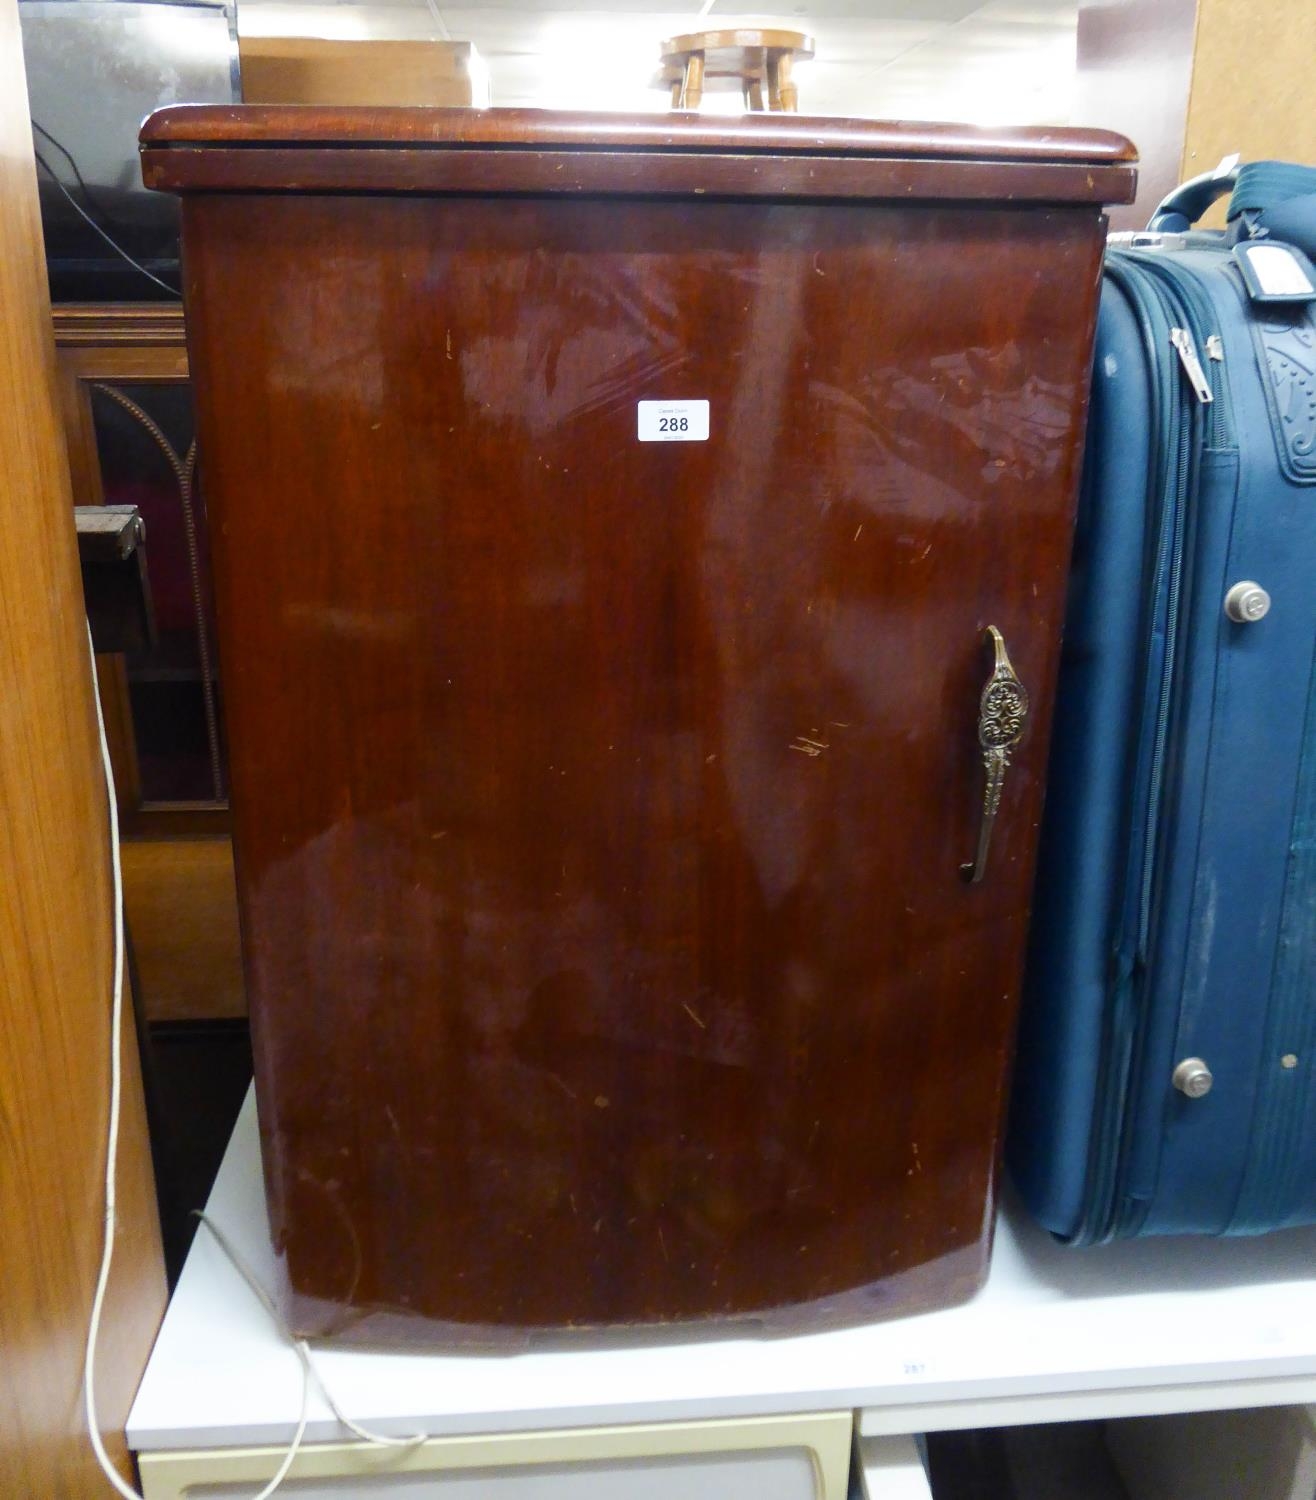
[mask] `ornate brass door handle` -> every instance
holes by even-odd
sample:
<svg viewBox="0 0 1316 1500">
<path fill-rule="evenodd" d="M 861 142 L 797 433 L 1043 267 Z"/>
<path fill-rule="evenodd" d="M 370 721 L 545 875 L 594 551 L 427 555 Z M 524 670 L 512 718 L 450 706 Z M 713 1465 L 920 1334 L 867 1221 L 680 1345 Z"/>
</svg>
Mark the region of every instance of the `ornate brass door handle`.
<svg viewBox="0 0 1316 1500">
<path fill-rule="evenodd" d="M 999 809 L 1006 771 L 1010 763 L 1010 754 L 1022 738 L 1029 707 L 1029 698 L 1010 661 L 1002 634 L 996 626 L 988 626 L 986 636 L 993 646 L 994 666 L 979 699 L 978 738 L 982 751 L 986 778 L 975 860 L 961 866 L 961 874 L 970 884 L 981 881 L 985 871 L 994 822 Z"/>
</svg>

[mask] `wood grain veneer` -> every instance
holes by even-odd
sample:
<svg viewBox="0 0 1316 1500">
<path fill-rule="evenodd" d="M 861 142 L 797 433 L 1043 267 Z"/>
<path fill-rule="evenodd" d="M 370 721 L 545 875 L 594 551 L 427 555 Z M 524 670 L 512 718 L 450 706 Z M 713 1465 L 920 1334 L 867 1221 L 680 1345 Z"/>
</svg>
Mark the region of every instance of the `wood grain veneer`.
<svg viewBox="0 0 1316 1500">
<path fill-rule="evenodd" d="M 196 1021 L 239 1018 L 247 1014 L 243 988 L 231 841 L 223 835 L 207 838 L 136 839 L 123 845 L 125 901 L 134 947 L 140 993 L 146 1018 L 151 1021 Z"/>
<path fill-rule="evenodd" d="M 1105 135 L 1003 136 L 806 121 L 769 129 L 537 116 L 170 110 L 144 130 L 146 174 L 182 191 L 188 331 L 212 518 L 239 892 L 272 1220 L 299 1329 L 452 1338 L 748 1315 L 769 1326 L 904 1311 L 967 1296 L 987 1265 L 996 1146 L 1040 808 L 1103 235 L 1095 181 L 1132 191 L 1128 143 Z M 988 624 L 999 626 L 1034 701 L 1028 734 L 1009 773 L 986 880 L 966 885 L 984 787 L 977 724 Z M 637 399 L 708 398 L 707 442 L 637 443 Z"/>
<path fill-rule="evenodd" d="M 0 861 L 5 892 L 0 904 L 0 1495 L 78 1500 L 104 1491 L 83 1427 L 81 1401 L 83 1342 L 100 1251 L 110 1036 L 111 913 L 105 795 L 94 721 L 69 481 L 61 424 L 18 21 L 14 0 L 0 0 L 0 503 L 5 541 L 0 558 Z M 123 1039 L 125 1079 L 117 1262 L 106 1313 L 98 1383 L 106 1442 L 129 1474 L 122 1427 L 164 1305 L 165 1286 L 135 1047 L 130 1026 Z"/>
</svg>

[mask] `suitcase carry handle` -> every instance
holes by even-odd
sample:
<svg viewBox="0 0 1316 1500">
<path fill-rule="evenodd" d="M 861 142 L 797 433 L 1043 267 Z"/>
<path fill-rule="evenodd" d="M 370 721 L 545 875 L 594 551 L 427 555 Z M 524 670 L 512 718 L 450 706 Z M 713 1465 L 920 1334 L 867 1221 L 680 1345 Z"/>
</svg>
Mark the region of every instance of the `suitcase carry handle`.
<svg viewBox="0 0 1316 1500">
<path fill-rule="evenodd" d="M 1229 227 L 1223 237 L 1225 244 L 1269 237 L 1316 256 L 1316 168 L 1278 161 L 1255 161 L 1240 165 L 1236 155 L 1225 158 L 1214 170 L 1191 179 L 1166 196 L 1158 206 L 1148 226 L 1155 233 L 1185 233 L 1219 197 L 1231 192 L 1228 214 Z"/>
<path fill-rule="evenodd" d="M 1316 167 L 1276 161 L 1254 161 L 1239 167 L 1228 213 L 1235 240 L 1269 237 L 1316 256 Z"/>
<path fill-rule="evenodd" d="M 1154 232 L 1182 232 L 1188 230 L 1210 207 L 1218 198 L 1233 190 L 1239 171 L 1239 155 L 1234 154 L 1224 158 L 1217 167 L 1182 184 L 1165 197 L 1158 206 L 1149 222 L 1148 229 Z"/>
</svg>

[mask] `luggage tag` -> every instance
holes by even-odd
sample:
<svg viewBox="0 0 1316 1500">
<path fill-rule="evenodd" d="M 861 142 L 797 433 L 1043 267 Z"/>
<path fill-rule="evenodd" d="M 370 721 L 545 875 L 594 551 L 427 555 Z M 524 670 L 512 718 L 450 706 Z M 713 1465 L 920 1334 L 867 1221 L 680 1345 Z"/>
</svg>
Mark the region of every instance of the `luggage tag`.
<svg viewBox="0 0 1316 1500">
<path fill-rule="evenodd" d="M 1239 242 L 1233 248 L 1233 256 L 1239 267 L 1251 300 L 1261 304 L 1284 303 L 1304 303 L 1316 301 L 1316 270 L 1306 255 L 1291 246 L 1262 239 Z"/>
</svg>

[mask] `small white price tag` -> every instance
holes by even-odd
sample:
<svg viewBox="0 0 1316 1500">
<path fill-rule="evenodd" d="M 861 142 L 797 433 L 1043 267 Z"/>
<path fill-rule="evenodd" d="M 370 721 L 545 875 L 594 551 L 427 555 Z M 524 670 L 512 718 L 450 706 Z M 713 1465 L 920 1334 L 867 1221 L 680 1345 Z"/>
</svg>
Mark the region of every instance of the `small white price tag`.
<svg viewBox="0 0 1316 1500">
<path fill-rule="evenodd" d="M 1310 294 L 1315 291 L 1302 266 L 1289 250 L 1280 245 L 1245 245 L 1244 249 L 1263 295 L 1274 296 Z"/>
<path fill-rule="evenodd" d="M 709 436 L 709 400 L 673 401 L 642 400 L 637 403 L 637 435 L 640 442 L 686 441 L 706 441 Z"/>
</svg>

